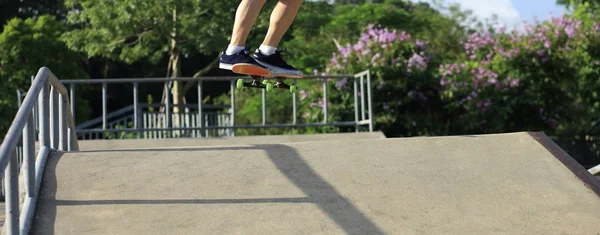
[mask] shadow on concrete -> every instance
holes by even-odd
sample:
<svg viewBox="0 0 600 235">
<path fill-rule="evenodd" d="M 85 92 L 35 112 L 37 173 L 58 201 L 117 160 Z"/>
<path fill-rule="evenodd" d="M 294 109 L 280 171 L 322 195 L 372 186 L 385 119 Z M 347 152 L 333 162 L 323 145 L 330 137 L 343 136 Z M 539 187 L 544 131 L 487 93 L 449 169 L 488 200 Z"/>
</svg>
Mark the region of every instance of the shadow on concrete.
<svg viewBox="0 0 600 235">
<path fill-rule="evenodd" d="M 261 203 L 313 203 L 310 198 L 304 197 L 298 197 L 294 198 L 261 198 L 239 199 L 179 199 L 157 200 L 57 200 L 56 203 L 57 206 L 69 206 L 92 205 L 107 205 L 130 204 L 200 204 L 238 204 Z"/>
<path fill-rule="evenodd" d="M 33 234 L 54 234 L 54 224 L 56 220 L 56 206 L 123 204 L 151 204 L 198 203 L 314 203 L 347 234 L 384 234 L 379 227 L 366 216 L 347 199 L 336 191 L 334 187 L 322 178 L 308 165 L 294 148 L 286 145 L 278 144 L 263 144 L 258 145 L 188 148 L 177 148 L 167 149 L 163 148 L 134 150 L 135 149 L 117 150 L 104 150 L 82 151 L 80 152 L 138 152 L 161 151 L 213 151 L 236 150 L 264 150 L 274 164 L 288 180 L 305 193 L 308 197 L 296 198 L 274 198 L 252 199 L 230 199 L 166 200 L 110 200 L 84 201 L 56 200 L 56 168 L 62 156 L 53 156 L 48 161 L 46 168 L 44 184 L 42 187 L 44 191 L 41 196 L 45 199 L 43 204 L 38 206 L 36 213 L 37 218 L 32 229 Z M 81 155 L 77 158 L 85 157 Z M 47 231 L 44 233 L 38 231 Z"/>
</svg>

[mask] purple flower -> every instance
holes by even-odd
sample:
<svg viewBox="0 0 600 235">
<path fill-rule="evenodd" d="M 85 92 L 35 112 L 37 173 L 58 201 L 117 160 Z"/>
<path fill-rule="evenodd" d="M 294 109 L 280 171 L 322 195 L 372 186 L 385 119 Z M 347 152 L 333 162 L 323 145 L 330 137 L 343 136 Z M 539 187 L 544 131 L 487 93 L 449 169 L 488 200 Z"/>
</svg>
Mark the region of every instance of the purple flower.
<svg viewBox="0 0 600 235">
<path fill-rule="evenodd" d="M 547 40 L 544 42 L 544 46 L 547 48 L 550 48 L 552 44 L 551 43 L 549 40 Z"/>
<path fill-rule="evenodd" d="M 419 49 L 420 49 L 424 48 L 424 44 L 419 40 L 417 39 L 415 42 L 415 46 Z"/>
<path fill-rule="evenodd" d="M 571 38 L 575 32 L 575 30 L 569 25 L 564 28 L 566 29 L 564 29 L 567 36 L 567 37 Z"/>
<path fill-rule="evenodd" d="M 307 98 L 308 97 L 308 93 L 306 91 L 302 90 L 299 91 L 301 100 L 303 100 Z"/>
<path fill-rule="evenodd" d="M 338 90 L 340 90 L 345 87 L 347 83 L 347 79 L 345 78 L 341 80 L 340 80 L 335 84 Z"/>
</svg>

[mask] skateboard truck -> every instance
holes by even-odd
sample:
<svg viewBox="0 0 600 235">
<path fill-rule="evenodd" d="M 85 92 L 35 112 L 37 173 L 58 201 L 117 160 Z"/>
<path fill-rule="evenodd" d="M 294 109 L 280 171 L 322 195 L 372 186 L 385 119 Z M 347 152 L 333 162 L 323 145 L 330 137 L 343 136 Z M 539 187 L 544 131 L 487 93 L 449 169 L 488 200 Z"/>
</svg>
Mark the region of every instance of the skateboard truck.
<svg viewBox="0 0 600 235">
<path fill-rule="evenodd" d="M 274 88 L 286 89 L 293 93 L 297 92 L 297 86 L 294 84 L 289 85 L 283 82 L 283 80 L 287 77 L 275 77 L 276 81 L 275 83 L 271 82 L 268 81 L 270 80 L 265 79 L 261 76 L 250 75 L 252 78 L 252 82 L 244 82 L 244 79 L 238 79 L 236 85 L 237 89 L 242 89 L 245 87 L 259 88 L 266 89 L 267 93 L 274 90 Z"/>
</svg>

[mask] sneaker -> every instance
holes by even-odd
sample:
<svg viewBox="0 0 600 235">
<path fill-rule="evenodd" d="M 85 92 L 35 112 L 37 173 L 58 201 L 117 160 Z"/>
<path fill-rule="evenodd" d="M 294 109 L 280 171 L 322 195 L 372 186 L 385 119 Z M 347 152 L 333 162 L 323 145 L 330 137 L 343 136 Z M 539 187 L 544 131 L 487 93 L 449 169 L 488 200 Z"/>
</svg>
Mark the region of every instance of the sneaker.
<svg viewBox="0 0 600 235">
<path fill-rule="evenodd" d="M 219 68 L 233 71 L 233 72 L 241 74 L 247 74 L 261 76 L 270 76 L 271 72 L 266 68 L 255 61 L 250 55 L 250 50 L 245 49 L 235 54 L 227 55 L 224 51 L 220 58 Z"/>
<path fill-rule="evenodd" d="M 270 55 L 264 55 L 258 48 L 254 53 L 253 57 L 258 63 L 272 71 L 273 76 L 281 76 L 302 77 L 303 73 L 292 66 L 286 63 L 281 56 L 281 51 L 277 50 L 274 54 Z"/>
</svg>

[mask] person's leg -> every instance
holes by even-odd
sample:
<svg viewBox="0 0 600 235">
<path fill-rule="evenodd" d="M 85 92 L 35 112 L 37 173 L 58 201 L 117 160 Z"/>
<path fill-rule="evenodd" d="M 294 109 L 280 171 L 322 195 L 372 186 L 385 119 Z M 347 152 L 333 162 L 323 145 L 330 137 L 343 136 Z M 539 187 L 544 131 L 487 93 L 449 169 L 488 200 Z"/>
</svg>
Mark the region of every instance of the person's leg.
<svg viewBox="0 0 600 235">
<path fill-rule="evenodd" d="M 267 0 L 242 0 L 236 11 L 236 15 L 230 42 L 230 46 L 237 47 L 245 48 L 245 43 L 259 13 L 266 1 Z"/>
<path fill-rule="evenodd" d="M 283 60 L 278 52 L 277 48 L 282 38 L 289 28 L 293 21 L 303 1 L 304 0 L 279 0 L 271 14 L 269 28 L 265 38 L 261 46 L 256 50 L 254 58 L 262 65 L 273 70 L 275 74 L 294 75 L 301 75 L 301 73 L 296 69 L 289 65 Z"/>
<path fill-rule="evenodd" d="M 270 26 L 267 33 L 262 45 L 276 48 L 284 35 L 292 23 L 303 1 L 304 0 L 279 0 L 272 12 L 270 19 Z"/>
<path fill-rule="evenodd" d="M 237 9 L 230 42 L 226 51 L 222 53 L 219 66 L 222 69 L 232 70 L 237 73 L 246 73 L 257 74 L 261 73 L 265 76 L 270 74 L 264 73 L 264 68 L 259 64 L 249 55 L 249 51 L 246 49 L 245 44 L 248 36 L 256 19 L 266 0 L 242 0 Z M 238 66 L 234 67 L 234 65 L 244 65 L 242 66 Z"/>
</svg>

